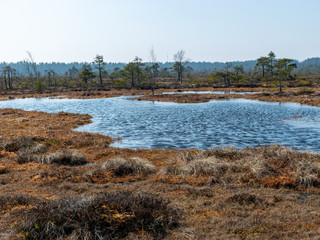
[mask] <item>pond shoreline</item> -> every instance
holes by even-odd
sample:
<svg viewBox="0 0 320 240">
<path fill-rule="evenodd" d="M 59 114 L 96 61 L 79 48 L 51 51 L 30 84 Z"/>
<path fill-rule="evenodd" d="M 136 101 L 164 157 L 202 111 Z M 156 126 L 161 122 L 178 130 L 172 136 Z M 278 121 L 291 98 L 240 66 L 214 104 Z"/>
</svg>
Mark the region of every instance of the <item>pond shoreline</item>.
<svg viewBox="0 0 320 240">
<path fill-rule="evenodd" d="M 103 91 L 95 90 L 79 91 L 47 92 L 41 93 L 31 92 L 25 93 L 17 91 L 0 92 L 0 101 L 4 101 L 19 98 L 42 98 L 46 97 L 50 98 L 73 99 L 87 99 L 108 98 L 124 96 L 129 96 L 144 95 L 136 98 L 130 98 L 130 100 L 141 100 L 166 102 L 189 103 L 198 103 L 207 102 L 213 100 L 236 98 L 240 98 L 272 102 L 292 102 L 320 107 L 320 88 L 309 88 L 305 89 L 297 88 L 286 88 L 283 93 L 279 93 L 277 89 L 271 88 L 222 88 L 202 87 L 200 88 L 165 89 L 155 89 L 155 95 L 151 95 L 151 90 L 136 90 L 132 89 L 128 90 L 113 90 Z M 200 91 L 225 92 L 225 94 L 216 94 L 212 93 L 208 94 L 199 94 L 195 93 L 181 94 L 163 94 L 169 92 L 175 93 L 188 92 L 186 91 L 202 92 Z M 235 94 L 237 93 L 230 94 L 230 92 L 254 92 L 251 94 Z"/>
<path fill-rule="evenodd" d="M 130 100 L 149 101 L 169 102 L 184 103 L 199 103 L 208 102 L 212 100 L 217 100 L 236 99 L 238 98 L 264 101 L 269 102 L 291 102 L 320 107 L 320 91 L 316 91 L 311 93 L 307 93 L 296 91 L 289 91 L 284 93 L 272 92 L 266 92 L 247 94 L 230 94 L 227 92 L 224 94 L 216 94 L 212 93 L 200 94 L 193 93 L 179 94 L 170 94 L 146 95 L 134 98 L 130 98 Z"/>
</svg>

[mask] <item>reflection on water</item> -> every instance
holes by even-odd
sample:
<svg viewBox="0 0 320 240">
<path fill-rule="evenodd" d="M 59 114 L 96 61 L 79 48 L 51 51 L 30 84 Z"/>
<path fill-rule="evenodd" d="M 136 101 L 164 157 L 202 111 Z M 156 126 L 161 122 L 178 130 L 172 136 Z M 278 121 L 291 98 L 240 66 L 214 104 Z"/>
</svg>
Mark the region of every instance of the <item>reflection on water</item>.
<svg viewBox="0 0 320 240">
<path fill-rule="evenodd" d="M 140 101 L 130 101 L 123 97 L 114 98 L 81 100 L 77 99 L 17 99 L 10 101 L 0 102 L 0 108 L 17 108 L 50 112 L 58 112 L 62 111 L 76 113 L 87 113 L 93 116 L 93 123 L 78 128 L 77 131 L 85 131 L 105 134 L 114 137 L 121 137 L 124 141 L 115 143 L 113 146 L 133 148 L 176 148 L 180 149 L 187 148 L 210 149 L 210 148 L 231 145 L 241 148 L 251 146 L 278 143 L 304 150 L 312 150 L 320 152 L 320 108 L 291 103 L 287 104 L 270 103 L 251 100 L 237 99 L 213 101 L 205 103 L 189 104 L 167 103 Z M 295 116 L 303 116 L 303 118 L 295 118 Z"/>
</svg>

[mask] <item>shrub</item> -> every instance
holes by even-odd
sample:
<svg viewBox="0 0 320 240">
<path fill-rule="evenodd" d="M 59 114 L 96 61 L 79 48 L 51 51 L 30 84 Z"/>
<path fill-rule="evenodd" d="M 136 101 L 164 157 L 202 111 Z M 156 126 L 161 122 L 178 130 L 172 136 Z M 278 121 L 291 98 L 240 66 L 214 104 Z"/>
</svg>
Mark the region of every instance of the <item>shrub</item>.
<svg viewBox="0 0 320 240">
<path fill-rule="evenodd" d="M 135 175 L 139 174 L 146 175 L 156 172 L 156 168 L 150 163 L 146 160 L 141 159 L 139 158 L 135 158 L 127 159 L 117 158 L 119 159 L 115 159 L 105 162 L 102 168 L 102 169 L 106 170 L 110 170 L 117 176 L 131 175 Z"/>
<path fill-rule="evenodd" d="M 41 93 L 43 93 L 45 89 L 45 85 L 43 83 L 39 78 L 38 80 L 36 80 L 35 84 L 35 88 L 36 92 Z"/>
<path fill-rule="evenodd" d="M 29 239 L 78 239 L 114 239 L 125 238 L 130 233 L 141 231 L 145 231 L 152 235 L 155 239 L 161 239 L 166 235 L 168 230 L 178 226 L 178 222 L 180 215 L 180 210 L 172 207 L 168 201 L 150 194 L 144 193 L 122 192 L 115 192 L 113 193 L 107 193 L 94 197 L 75 199 L 45 200 L 38 203 L 26 210 L 22 210 L 22 222 L 16 226 L 17 230 L 25 235 Z"/>
</svg>

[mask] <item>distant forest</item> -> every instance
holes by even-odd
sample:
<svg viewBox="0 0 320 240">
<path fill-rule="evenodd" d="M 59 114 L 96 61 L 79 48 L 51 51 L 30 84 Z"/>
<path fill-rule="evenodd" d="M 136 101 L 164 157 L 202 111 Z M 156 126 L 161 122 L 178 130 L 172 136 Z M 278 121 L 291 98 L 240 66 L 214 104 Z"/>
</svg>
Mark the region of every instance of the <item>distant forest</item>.
<svg viewBox="0 0 320 240">
<path fill-rule="evenodd" d="M 253 72 L 258 60 L 249 60 L 247 61 L 243 61 L 225 62 L 227 63 L 219 62 L 189 62 L 187 66 L 191 67 L 195 73 L 204 73 L 209 74 L 215 71 L 221 71 L 225 69 L 228 64 L 232 66 L 242 66 L 245 72 Z M 45 75 L 48 70 L 52 70 L 59 75 L 63 75 L 70 69 L 74 67 L 79 70 L 85 65 L 91 65 L 94 70 L 95 64 L 93 63 L 83 62 L 63 63 L 53 62 L 51 63 L 37 63 L 37 69 L 41 75 Z M 312 74 L 320 72 L 320 58 L 310 58 L 300 62 L 296 60 L 297 68 L 292 72 L 298 72 L 301 74 Z M 0 62 L 0 69 L 2 69 L 8 65 L 13 68 L 17 70 L 17 75 L 26 75 L 25 61 L 21 61 L 16 63 L 12 63 Z M 116 67 L 121 69 L 125 67 L 127 63 L 105 63 L 105 70 L 110 74 Z M 159 68 L 162 69 L 166 68 L 168 69 L 172 68 L 174 62 L 165 62 L 163 63 L 159 62 Z M 149 62 L 144 63 L 149 67 L 153 64 Z"/>
</svg>

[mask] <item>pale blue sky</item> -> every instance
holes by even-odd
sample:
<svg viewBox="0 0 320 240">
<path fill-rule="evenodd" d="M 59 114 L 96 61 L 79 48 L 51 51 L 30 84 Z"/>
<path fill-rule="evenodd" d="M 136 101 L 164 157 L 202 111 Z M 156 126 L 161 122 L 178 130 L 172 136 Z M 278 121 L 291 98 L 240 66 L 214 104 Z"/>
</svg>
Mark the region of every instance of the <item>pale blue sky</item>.
<svg viewBox="0 0 320 240">
<path fill-rule="evenodd" d="M 102 54 L 106 62 L 129 62 L 137 55 L 145 61 L 149 61 L 149 49 L 153 46 L 159 61 L 172 61 L 173 54 L 181 49 L 185 50 L 187 57 L 194 61 L 222 61 L 251 60 L 267 54 L 271 50 L 275 52 L 278 57 L 287 57 L 303 60 L 307 58 L 320 56 L 320 0 L 0 0 L 0 19 L 1 23 L 0 52 L 0 61 L 19 61 L 26 58 L 26 51 L 30 51 L 37 62 L 59 62 L 92 61 L 96 54 Z"/>
</svg>

